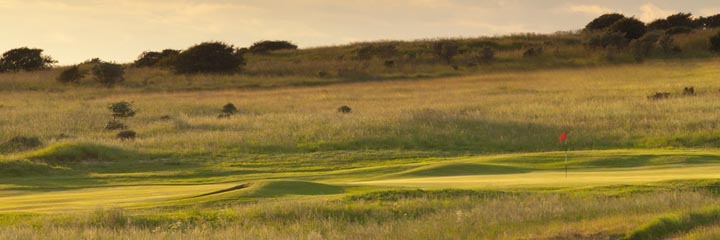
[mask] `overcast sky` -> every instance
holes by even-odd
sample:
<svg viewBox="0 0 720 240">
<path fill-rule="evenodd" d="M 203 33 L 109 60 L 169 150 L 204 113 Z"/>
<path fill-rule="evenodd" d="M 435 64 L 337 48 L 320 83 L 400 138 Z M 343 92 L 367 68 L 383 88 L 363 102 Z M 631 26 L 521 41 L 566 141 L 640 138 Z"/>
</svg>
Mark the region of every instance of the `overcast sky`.
<svg viewBox="0 0 720 240">
<path fill-rule="evenodd" d="M 0 0 L 0 52 L 23 46 L 42 48 L 62 64 L 72 64 L 96 57 L 109 61 L 124 62 L 132 61 L 143 51 L 169 48 L 182 49 L 197 43 L 210 40 L 219 40 L 242 47 L 259 40 L 289 40 L 303 47 L 343 44 L 358 41 L 391 39 L 400 40 L 445 37 L 471 37 L 526 32 L 549 33 L 561 30 L 578 30 L 597 15 L 610 12 L 619 12 L 648 21 L 680 11 L 702 16 L 720 13 L 720 0 L 607 0 L 603 1 L 561 0 L 328 0 L 240 0 L 233 1 L 209 0 L 147 0 L 94 0 L 90 1 L 76 0 L 59 1 L 33 0 Z"/>
</svg>

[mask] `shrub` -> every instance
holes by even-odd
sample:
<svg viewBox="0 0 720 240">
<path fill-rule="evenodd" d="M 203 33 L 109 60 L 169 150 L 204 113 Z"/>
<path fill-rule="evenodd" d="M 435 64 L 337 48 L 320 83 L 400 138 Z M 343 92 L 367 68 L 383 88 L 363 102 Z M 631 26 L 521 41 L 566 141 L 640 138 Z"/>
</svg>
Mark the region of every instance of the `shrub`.
<svg viewBox="0 0 720 240">
<path fill-rule="evenodd" d="M 586 25 L 585 29 L 590 31 L 603 30 L 611 26 L 618 21 L 625 18 L 625 16 L 621 14 L 617 13 L 612 13 L 608 14 L 605 14 L 600 16 L 592 21 Z"/>
<path fill-rule="evenodd" d="M 534 57 L 542 55 L 544 51 L 542 47 L 530 47 L 523 52 L 523 57 Z"/>
<path fill-rule="evenodd" d="M 716 28 L 720 27 L 720 14 L 717 14 L 715 15 L 703 18 L 702 19 L 703 27 L 710 28 Z"/>
<path fill-rule="evenodd" d="M 673 27 L 666 30 L 666 34 L 670 35 L 685 34 L 690 33 L 692 32 L 692 28 L 686 27 Z"/>
<path fill-rule="evenodd" d="M 121 118 L 127 118 L 135 116 L 136 112 L 133 108 L 131 102 L 123 101 L 120 102 L 112 103 L 108 105 L 108 109 L 112 112 L 113 119 Z"/>
<path fill-rule="evenodd" d="M 106 130 L 114 130 L 127 129 L 127 126 L 121 122 L 116 120 L 111 120 L 106 124 L 105 129 Z"/>
<path fill-rule="evenodd" d="M 229 103 L 225 105 L 224 105 L 218 118 L 229 118 L 233 115 L 238 112 L 238 110 L 234 104 L 230 103 Z"/>
<path fill-rule="evenodd" d="M 632 41 L 630 45 L 630 49 L 633 56 L 637 62 L 642 62 L 645 57 L 649 56 L 656 44 L 660 38 L 660 35 L 657 33 L 650 33 L 638 39 Z"/>
<path fill-rule="evenodd" d="M 495 57 L 495 50 L 494 52 L 492 48 L 486 47 L 480 52 L 479 59 L 477 59 L 481 62 L 486 63 L 493 61 Z"/>
<path fill-rule="evenodd" d="M 256 54 L 268 53 L 272 51 L 288 49 L 286 50 L 295 50 L 299 47 L 298 46 L 288 41 L 261 41 L 253 44 L 248 50 L 253 53 Z"/>
<path fill-rule="evenodd" d="M 84 77 L 84 72 L 80 71 L 79 67 L 77 65 L 69 68 L 61 72 L 61 74 L 57 77 L 57 81 L 64 83 L 70 83 L 77 82 Z"/>
<path fill-rule="evenodd" d="M 243 56 L 236 53 L 234 46 L 219 42 L 206 42 L 191 47 L 186 50 L 181 52 L 174 63 L 174 68 L 177 73 L 189 74 L 198 73 L 227 73 L 239 71 L 241 65 L 245 63 Z"/>
<path fill-rule="evenodd" d="M 381 58 L 389 58 L 398 55 L 398 50 L 396 45 L 391 43 L 382 43 L 378 44 L 367 44 L 363 45 L 354 51 L 355 59 L 366 60 L 370 59 L 374 57 Z"/>
<path fill-rule="evenodd" d="M 717 33 L 709 38 L 710 46 L 711 51 L 720 52 L 720 32 Z"/>
<path fill-rule="evenodd" d="M 1 144 L 0 145 L 0 152 L 8 152 L 23 151 L 32 149 L 38 147 L 42 145 L 42 143 L 39 138 L 35 137 L 16 136 L 9 140 Z"/>
<path fill-rule="evenodd" d="M 106 62 L 102 62 L 95 64 L 92 69 L 92 73 L 96 81 L 104 85 L 109 88 L 120 82 L 124 81 L 124 70 L 123 66 L 118 64 Z"/>
<path fill-rule="evenodd" d="M 133 64 L 134 67 L 167 67 L 172 65 L 176 57 L 180 54 L 179 50 L 170 49 L 166 49 L 161 52 L 147 51 L 142 53 L 138 58 Z"/>
<path fill-rule="evenodd" d="M 624 18 L 614 23 L 609 29 L 611 31 L 623 33 L 625 38 L 630 39 L 637 39 L 643 36 L 647 31 L 647 29 L 644 23 L 634 18 Z"/>
<path fill-rule="evenodd" d="M 588 43 L 589 47 L 594 48 L 606 48 L 610 47 L 623 48 L 627 46 L 629 42 L 625 37 L 624 33 L 614 32 L 606 32 L 599 34 L 593 34 L 589 36 Z"/>
<path fill-rule="evenodd" d="M 137 134 L 135 131 L 129 130 L 125 130 L 127 131 L 122 131 L 117 134 L 117 138 L 121 140 L 133 140 L 136 138 Z"/>
<path fill-rule="evenodd" d="M 353 112 L 352 111 L 352 110 L 349 106 L 345 105 L 342 106 L 337 109 L 338 112 L 343 113 L 345 114 Z"/>
<path fill-rule="evenodd" d="M 678 53 L 682 50 L 677 46 L 675 45 L 673 36 L 668 34 L 664 34 L 659 38 L 657 42 L 660 47 L 665 54 L 671 54 Z"/>
<path fill-rule="evenodd" d="M 446 63 L 450 64 L 452 60 L 453 57 L 459 53 L 459 47 L 457 42 L 448 40 L 444 40 L 446 41 L 440 41 L 434 42 L 432 46 L 434 54 L 440 58 L 440 60 Z"/>
<path fill-rule="evenodd" d="M 21 70 L 28 71 L 32 71 L 44 69 L 49 68 L 53 63 L 57 62 L 50 57 L 42 55 L 43 49 L 33 49 L 25 47 L 10 50 L 4 53 L 0 59 L 0 72 L 11 71 L 17 72 Z"/>
<path fill-rule="evenodd" d="M 668 21 L 665 19 L 657 19 L 657 20 L 650 22 L 647 26 L 648 29 L 651 30 L 665 30 L 669 28 L 670 28 Z"/>
<path fill-rule="evenodd" d="M 670 28 L 677 27 L 681 27 L 692 28 L 694 25 L 691 13 L 682 13 L 682 12 L 667 17 L 666 19 L 668 23 L 668 27 Z"/>
</svg>

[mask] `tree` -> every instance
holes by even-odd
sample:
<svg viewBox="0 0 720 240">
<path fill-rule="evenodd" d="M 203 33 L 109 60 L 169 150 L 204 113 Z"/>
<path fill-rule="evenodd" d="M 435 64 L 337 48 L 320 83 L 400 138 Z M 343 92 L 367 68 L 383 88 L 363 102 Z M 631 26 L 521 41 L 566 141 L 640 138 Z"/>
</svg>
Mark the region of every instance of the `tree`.
<svg viewBox="0 0 720 240">
<path fill-rule="evenodd" d="M 624 34 L 625 38 L 632 40 L 637 39 L 643 36 L 647 31 L 647 29 L 644 23 L 634 18 L 624 18 L 614 23 L 609 29 L 611 31 L 618 32 Z"/>
<path fill-rule="evenodd" d="M 43 50 L 41 49 L 22 47 L 10 50 L 4 53 L 0 59 L 0 72 L 11 71 L 17 72 L 21 70 L 28 71 L 32 71 L 44 69 L 49 68 L 53 63 L 57 62 L 50 57 L 42 55 Z"/>
<path fill-rule="evenodd" d="M 57 79 L 59 82 L 66 83 L 71 83 L 76 82 L 83 78 L 85 74 L 81 71 L 77 65 L 69 68 L 61 72 Z"/>
<path fill-rule="evenodd" d="M 175 58 L 180 54 L 179 50 L 170 49 L 166 49 L 161 52 L 149 51 L 143 52 L 133 64 L 133 66 L 138 67 L 157 67 L 155 66 L 164 67 L 171 66 Z"/>
<path fill-rule="evenodd" d="M 295 50 L 299 47 L 297 45 L 293 44 L 288 41 L 261 41 L 253 44 L 249 49 L 250 52 L 257 54 L 267 53 L 273 51 L 286 49 L 291 50 Z"/>
<path fill-rule="evenodd" d="M 590 31 L 603 30 L 611 26 L 618 21 L 625 18 L 625 16 L 621 14 L 617 13 L 612 13 L 608 14 L 605 14 L 600 16 L 592 21 L 586 25 L 585 29 Z"/>
<path fill-rule="evenodd" d="M 191 74 L 196 73 L 228 73 L 238 71 L 241 65 L 245 64 L 243 56 L 238 54 L 234 46 L 219 42 L 206 42 L 193 46 L 186 50 L 181 52 L 177 57 L 174 63 L 174 68 L 177 73 Z"/>
<path fill-rule="evenodd" d="M 720 27 L 720 14 L 717 14 L 715 15 L 703 18 L 703 26 L 707 28 L 716 28 Z"/>
<path fill-rule="evenodd" d="M 665 30 L 671 27 L 666 19 L 657 19 L 657 20 L 650 22 L 647 26 L 648 29 L 651 30 Z"/>
<path fill-rule="evenodd" d="M 114 86 L 117 83 L 124 81 L 124 70 L 123 66 L 118 64 L 106 62 L 102 62 L 95 64 L 92 69 L 92 73 L 94 76 L 95 80 L 109 88 Z"/>
<path fill-rule="evenodd" d="M 692 14 L 690 13 L 682 13 L 682 12 L 667 17 L 666 19 L 670 28 L 675 27 L 682 27 L 693 28 L 693 23 Z"/>
</svg>

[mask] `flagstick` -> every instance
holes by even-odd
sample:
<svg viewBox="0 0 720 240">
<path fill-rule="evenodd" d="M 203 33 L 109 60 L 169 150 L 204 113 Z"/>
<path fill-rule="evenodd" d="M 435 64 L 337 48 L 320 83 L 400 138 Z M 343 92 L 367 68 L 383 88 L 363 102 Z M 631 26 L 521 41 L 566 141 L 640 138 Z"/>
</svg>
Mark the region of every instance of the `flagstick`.
<svg viewBox="0 0 720 240">
<path fill-rule="evenodd" d="M 565 177 L 567 180 L 568 174 L 568 152 L 567 141 L 564 142 L 565 148 Z"/>
</svg>

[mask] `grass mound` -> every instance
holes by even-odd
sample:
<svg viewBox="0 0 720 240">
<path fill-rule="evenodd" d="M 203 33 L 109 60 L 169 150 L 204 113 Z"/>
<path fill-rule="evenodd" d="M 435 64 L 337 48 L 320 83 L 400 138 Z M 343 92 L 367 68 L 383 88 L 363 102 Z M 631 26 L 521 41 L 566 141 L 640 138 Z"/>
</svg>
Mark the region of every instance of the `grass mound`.
<svg viewBox="0 0 720 240">
<path fill-rule="evenodd" d="M 684 215 L 672 215 L 659 218 L 648 224 L 632 232 L 626 239 L 632 240 L 649 239 L 666 239 L 677 233 L 686 232 L 698 227 L 720 223 L 720 208 L 714 208 L 703 211 L 694 212 Z"/>
<path fill-rule="evenodd" d="M 413 177 L 422 177 L 445 176 L 456 176 L 479 175 L 488 175 L 511 174 L 525 173 L 530 171 L 527 169 L 517 167 L 485 164 L 461 163 L 451 163 L 449 164 L 438 164 L 416 168 L 400 173 L 394 176 Z"/>
<path fill-rule="evenodd" d="M 282 181 L 272 181 L 262 182 L 255 184 L 247 190 L 249 190 L 246 196 L 253 197 L 278 197 L 290 195 L 327 195 L 344 193 L 345 191 L 343 187 L 318 183 L 303 181 L 294 181 L 284 180 Z"/>
<path fill-rule="evenodd" d="M 380 191 L 367 193 L 356 195 L 351 195 L 346 199 L 353 201 L 396 201 L 404 199 L 416 199 L 420 198 L 425 199 L 448 199 L 468 197 L 483 198 L 488 198 L 508 195 L 513 193 L 497 191 L 479 191 L 471 190 L 453 189 L 433 190 L 429 191 L 418 189 L 416 190 L 402 190 Z"/>
<path fill-rule="evenodd" d="M 60 168 L 53 167 L 43 163 L 40 163 L 27 160 L 10 160 L 8 161 L 0 161 L 0 176 L 20 177 L 21 176 L 43 175 L 47 175 L 52 173 L 58 170 L 63 170 Z"/>
<path fill-rule="evenodd" d="M 26 156 L 28 159 L 44 161 L 50 163 L 68 163 L 91 162 L 102 162 L 117 161 L 131 159 L 135 159 L 141 156 L 137 153 L 117 148 L 100 145 L 83 143 L 64 143 L 51 146 L 31 153 Z"/>
<path fill-rule="evenodd" d="M 1 144 L 0 145 L 0 153 L 5 153 L 25 151 L 39 147 L 43 144 L 42 143 L 39 138 L 35 137 L 29 137 L 17 136 Z"/>
</svg>

